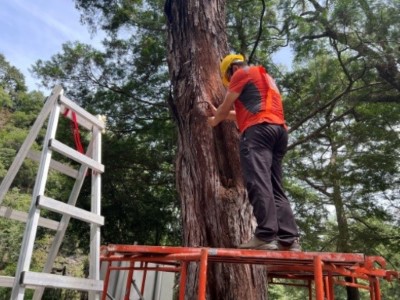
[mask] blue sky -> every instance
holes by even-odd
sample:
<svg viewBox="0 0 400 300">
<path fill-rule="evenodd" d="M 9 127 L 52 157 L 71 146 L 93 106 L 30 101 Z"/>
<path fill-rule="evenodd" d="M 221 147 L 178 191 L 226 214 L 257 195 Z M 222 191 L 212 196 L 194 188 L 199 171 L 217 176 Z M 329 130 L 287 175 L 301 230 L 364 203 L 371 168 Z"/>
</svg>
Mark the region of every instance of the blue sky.
<svg viewBox="0 0 400 300">
<path fill-rule="evenodd" d="M 29 90 L 42 90 L 46 94 L 49 92 L 38 86 L 39 81 L 33 78 L 29 71 L 32 65 L 38 60 L 47 60 L 61 51 L 62 44 L 68 41 L 78 41 L 90 44 L 97 48 L 100 47 L 101 36 L 97 36 L 91 37 L 88 27 L 80 23 L 80 16 L 73 0 L 0 0 L 0 53 L 2 53 L 10 64 L 18 68 L 24 75 Z M 277 63 L 282 63 L 286 64 L 291 55 L 289 49 L 285 49 L 278 55 L 274 55 L 273 60 Z"/>
<path fill-rule="evenodd" d="M 0 53 L 2 53 L 10 64 L 18 68 L 25 76 L 27 86 L 30 90 L 39 89 L 37 85 L 38 81 L 31 76 L 28 70 L 38 59 L 47 60 L 53 55 L 60 52 L 62 44 L 68 41 L 79 41 L 94 45 L 99 45 L 100 37 L 91 38 L 88 28 L 80 23 L 80 17 L 79 13 L 75 8 L 75 4 L 73 0 L 0 0 Z"/>
</svg>

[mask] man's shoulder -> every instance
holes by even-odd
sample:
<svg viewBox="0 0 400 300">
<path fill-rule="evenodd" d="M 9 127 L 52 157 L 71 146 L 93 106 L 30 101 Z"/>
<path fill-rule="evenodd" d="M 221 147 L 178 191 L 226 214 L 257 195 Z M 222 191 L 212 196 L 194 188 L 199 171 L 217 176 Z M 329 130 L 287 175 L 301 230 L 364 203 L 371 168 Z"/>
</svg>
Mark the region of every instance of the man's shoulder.
<svg viewBox="0 0 400 300">
<path fill-rule="evenodd" d="M 249 69 L 248 65 L 237 70 L 233 75 L 231 80 L 234 81 L 240 81 L 244 79 L 249 76 Z"/>
<path fill-rule="evenodd" d="M 254 66 L 249 66 L 249 71 L 252 72 L 258 72 L 267 73 L 266 68 L 264 66 L 260 65 L 252 65 Z"/>
</svg>

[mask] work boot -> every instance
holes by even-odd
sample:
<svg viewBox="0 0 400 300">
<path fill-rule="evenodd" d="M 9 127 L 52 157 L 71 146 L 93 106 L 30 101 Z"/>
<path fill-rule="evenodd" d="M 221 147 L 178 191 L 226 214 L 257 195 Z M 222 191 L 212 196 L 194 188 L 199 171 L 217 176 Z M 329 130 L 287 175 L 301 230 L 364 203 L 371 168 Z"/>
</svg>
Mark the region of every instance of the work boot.
<svg viewBox="0 0 400 300">
<path fill-rule="evenodd" d="M 287 245 L 280 242 L 279 242 L 278 246 L 280 251 L 288 251 L 299 252 L 303 251 L 301 249 L 300 243 L 298 238 L 296 238 L 293 242 L 292 244 Z"/>
<path fill-rule="evenodd" d="M 266 250 L 278 250 L 278 245 L 276 241 L 275 240 L 268 242 L 266 242 L 257 238 L 255 235 L 249 242 L 245 243 L 242 244 L 237 247 L 240 249 L 247 249 Z"/>
</svg>

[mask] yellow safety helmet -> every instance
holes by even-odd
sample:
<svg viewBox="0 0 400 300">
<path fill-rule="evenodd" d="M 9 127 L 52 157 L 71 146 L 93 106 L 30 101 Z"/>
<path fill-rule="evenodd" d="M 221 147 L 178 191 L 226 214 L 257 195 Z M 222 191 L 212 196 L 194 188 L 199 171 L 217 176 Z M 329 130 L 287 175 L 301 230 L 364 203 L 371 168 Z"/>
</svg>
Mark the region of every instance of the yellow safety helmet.
<svg viewBox="0 0 400 300">
<path fill-rule="evenodd" d="M 220 66 L 221 77 L 224 85 L 226 88 L 229 84 L 230 80 L 228 79 L 227 72 L 229 69 L 232 63 L 237 62 L 244 62 L 245 60 L 244 56 L 240 54 L 230 54 L 226 56 L 225 56 L 223 60 L 221 61 Z"/>
</svg>

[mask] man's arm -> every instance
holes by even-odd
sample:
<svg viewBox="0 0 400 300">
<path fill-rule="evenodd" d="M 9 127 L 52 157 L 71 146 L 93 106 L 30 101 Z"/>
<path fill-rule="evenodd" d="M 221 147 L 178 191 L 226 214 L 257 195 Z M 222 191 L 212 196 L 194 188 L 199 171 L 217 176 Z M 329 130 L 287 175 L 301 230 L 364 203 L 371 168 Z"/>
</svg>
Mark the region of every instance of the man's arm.
<svg viewBox="0 0 400 300">
<path fill-rule="evenodd" d="M 235 121 L 236 121 L 236 111 L 231 109 L 229 112 L 229 114 L 226 119 L 228 120 Z M 216 116 L 215 115 L 217 111 L 217 109 L 212 103 L 208 102 L 209 106 L 210 107 L 209 112 L 211 112 L 212 116 Z"/>
<path fill-rule="evenodd" d="M 226 119 L 232 120 L 236 120 L 236 115 L 235 111 L 232 111 L 231 108 L 235 100 L 238 98 L 239 94 L 237 93 L 228 91 L 225 97 L 223 103 L 215 110 L 217 111 L 213 111 L 214 115 L 213 117 L 209 117 L 208 120 L 208 124 L 213 127 L 216 126 L 222 121 Z"/>
</svg>

